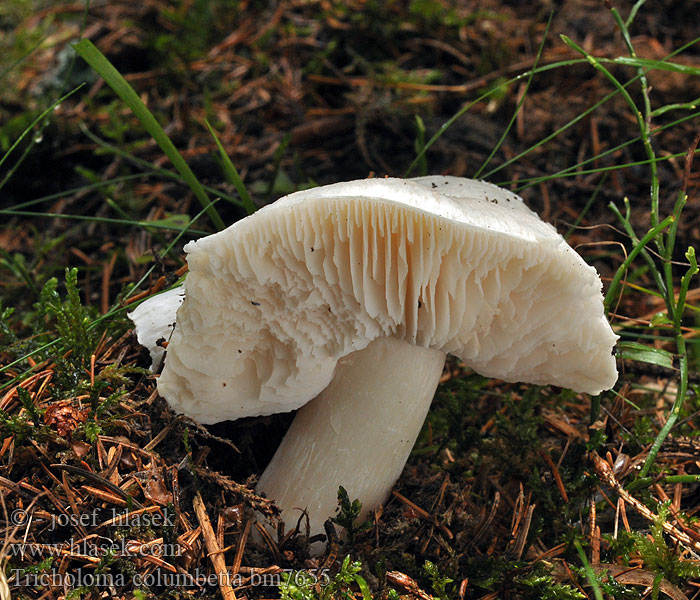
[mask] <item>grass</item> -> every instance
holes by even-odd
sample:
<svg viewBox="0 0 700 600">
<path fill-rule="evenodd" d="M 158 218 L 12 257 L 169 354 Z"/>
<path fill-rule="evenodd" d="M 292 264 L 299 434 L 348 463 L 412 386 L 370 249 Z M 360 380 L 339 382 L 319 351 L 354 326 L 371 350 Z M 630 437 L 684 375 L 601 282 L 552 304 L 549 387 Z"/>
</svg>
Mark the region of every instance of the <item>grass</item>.
<svg viewBox="0 0 700 600">
<path fill-rule="evenodd" d="M 271 15 L 197 4 L 192 23 L 183 18 L 183 5 L 172 2 L 162 30 L 147 29 L 152 65 L 195 88 L 190 117 L 167 123 L 187 107 L 168 104 L 178 89 L 158 80 L 145 104 L 139 83 L 84 38 L 74 47 L 109 86 L 88 95 L 82 87 L 16 114 L 22 129 L 0 131 L 12 139 L 0 160 L 7 223 L 0 232 L 28 242 L 15 249 L 2 237 L 0 328 L 0 472 L 8 511 L 74 514 L 97 511 L 104 523 L 107 507 L 155 511 L 173 508 L 192 520 L 192 493 L 201 491 L 226 547 L 225 562 L 240 567 L 241 592 L 298 599 L 323 598 L 641 598 L 647 587 L 652 597 L 691 597 L 698 592 L 697 465 L 672 453 L 696 453 L 699 369 L 697 264 L 692 242 L 698 187 L 694 172 L 697 97 L 658 100 L 652 79 L 673 74 L 697 81 L 700 70 L 683 57 L 695 55 L 698 39 L 686 39 L 661 59 L 644 58 L 634 33 L 647 6 L 638 1 L 625 17 L 612 7 L 604 17 L 616 27 L 625 56 L 593 52 L 570 32 L 558 41 L 549 35 L 552 19 L 538 21 L 537 50 L 517 75 L 485 81 L 470 94 L 441 98 L 458 73 L 475 78 L 490 57 L 461 58 L 460 34 L 497 16 L 505 32 L 517 16 L 438 11 L 434 2 L 364 3 L 364 13 L 342 3 L 327 3 L 320 17 L 289 7 Z M 616 228 L 570 230 L 581 249 L 600 248 L 594 258 L 606 281 L 605 305 L 623 342 L 617 352 L 625 368 L 614 391 L 589 401 L 570 392 L 489 382 L 452 363 L 403 478 L 377 526 L 354 523 L 360 508 L 341 490 L 336 522 L 352 530 L 351 540 L 319 563 L 310 563 L 303 534 L 278 547 L 247 543 L 245 509 L 272 510 L 244 481 L 261 472 L 261 453 L 282 421 L 258 420 L 213 432 L 166 413 L 124 316 L 133 299 L 175 283 L 182 241 L 223 227 L 289 188 L 353 172 L 352 155 L 385 164 L 376 134 L 398 122 L 392 172 L 439 171 L 450 152 L 450 134 L 468 114 L 490 114 L 501 128 L 490 150 L 472 155 L 468 173 L 511 185 L 538 203 L 534 192 L 574 190 L 584 198 L 559 203 L 559 214 L 582 223 L 605 223 Z M 53 534 L 7 519 L 6 534 L 48 546 L 93 534 L 156 545 L 174 542 L 188 546 L 189 556 L 155 561 L 107 552 L 92 560 L 69 553 L 69 565 L 125 577 L 121 593 L 152 597 L 181 597 L 181 592 L 156 585 L 133 586 L 134 577 L 174 563 L 184 571 L 208 568 L 208 557 L 197 541 L 197 523 L 87 529 L 66 527 Z M 79 159 L 70 186 L 23 198 L 13 185 L 36 153 L 46 158 L 42 137 L 60 128 Z M 532 140 L 523 125 L 546 90 L 556 98 L 562 76 L 574 77 L 594 92 L 574 114 L 565 110 Z M 11 586 L 28 575 L 56 569 L 46 548 L 35 556 L 4 553 L 5 575 Z M 27 40 L 25 53 L 0 64 L 0 77 L 21 82 L 39 47 L 14 15 L 15 35 Z M 293 102 L 308 102 L 306 116 L 336 129 L 351 151 L 324 133 L 311 149 L 297 140 L 310 132 L 294 117 Z M 611 139 L 572 149 L 582 127 L 604 122 Z M 241 82 L 217 81 L 213 47 L 233 61 L 226 67 L 241 71 Z M 281 46 L 307 39 L 304 69 L 295 70 Z M 223 25 L 240 16 L 238 51 L 228 55 Z M 447 44 L 446 56 L 421 54 L 410 45 L 422 39 Z M 277 586 L 251 587 L 251 569 L 272 569 Z M 73 589 L 73 597 L 97 596 L 99 585 Z M 273 93 L 271 117 L 254 107 Z M 39 597 L 48 587 L 22 587 L 24 597 Z M 552 170 L 547 160 L 559 152 L 568 163 Z M 215 584 L 192 587 L 212 596 L 220 592 Z M 178 37 L 187 30 L 197 38 L 191 48 Z M 350 85 L 349 91 L 333 95 L 324 86 Z M 509 53 L 505 35 L 489 42 Z M 220 462 L 224 453 L 236 452 L 236 465 Z M 71 111 L 79 110 L 84 130 L 76 129 Z M 187 154 L 189 131 L 199 154 Z M 230 95 L 244 99 L 228 114 Z M 614 40 L 600 40 L 604 50 L 615 50 Z M 612 483 L 599 458 L 614 469 Z M 65 265 L 68 253 L 83 265 Z M 165 168 L 157 147 L 175 168 Z M 318 164 L 332 165 L 331 173 L 318 171 Z M 362 35 L 376 42 L 364 48 Z M 506 63 L 493 68 L 508 74 Z"/>
</svg>

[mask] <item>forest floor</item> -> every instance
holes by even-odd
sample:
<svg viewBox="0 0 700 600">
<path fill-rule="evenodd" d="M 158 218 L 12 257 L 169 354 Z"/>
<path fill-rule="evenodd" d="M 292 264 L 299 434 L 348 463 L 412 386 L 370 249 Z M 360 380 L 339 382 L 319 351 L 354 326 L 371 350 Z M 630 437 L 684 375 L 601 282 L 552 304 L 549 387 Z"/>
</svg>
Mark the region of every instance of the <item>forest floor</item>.
<svg viewBox="0 0 700 600">
<path fill-rule="evenodd" d="M 283 0 L 279 2 L 174 0 L 67 2 L 4 0 L 0 9 L 0 408 L 0 598 L 361 598 L 459 599 L 700 598 L 700 290 L 692 245 L 700 240 L 700 172 L 693 163 L 700 130 L 700 3 L 695 0 L 612 3 L 584 0 L 525 2 L 418 0 Z M 138 345 L 126 312 L 147 296 L 173 284 L 184 271 L 183 244 L 246 216 L 246 201 L 222 163 L 208 120 L 258 208 L 300 188 L 368 177 L 438 174 L 483 178 L 517 192 L 546 221 L 552 223 L 601 275 L 611 324 L 618 335 L 619 383 L 596 399 L 566 390 L 485 380 L 451 357 L 416 448 L 388 503 L 366 523 L 353 522 L 352 496 L 340 503 L 335 525 L 351 525 L 344 538 L 332 539 L 324 556 L 312 556 L 305 530 L 258 536 L 260 513 L 275 521 L 275 505 L 254 493 L 254 486 L 290 423 L 291 415 L 250 418 L 206 427 L 172 412 L 157 392 L 147 353 Z M 193 173 L 195 185 L 177 170 L 147 124 L 70 46 L 82 37 L 92 41 L 146 104 Z M 133 517 L 126 525 L 113 516 L 127 511 Z M 201 198 L 218 201 L 205 213 Z"/>
</svg>

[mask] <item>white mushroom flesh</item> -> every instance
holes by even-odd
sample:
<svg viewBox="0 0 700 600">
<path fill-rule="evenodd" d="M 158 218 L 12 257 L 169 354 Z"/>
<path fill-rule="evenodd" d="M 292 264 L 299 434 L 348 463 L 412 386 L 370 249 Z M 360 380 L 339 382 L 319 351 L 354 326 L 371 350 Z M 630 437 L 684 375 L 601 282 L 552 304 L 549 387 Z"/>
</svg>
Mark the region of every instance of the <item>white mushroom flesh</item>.
<svg viewBox="0 0 700 600">
<path fill-rule="evenodd" d="M 160 368 L 165 352 L 165 346 L 162 342 L 169 342 L 176 324 L 176 313 L 184 299 L 185 292 L 183 286 L 178 286 L 151 298 L 147 302 L 143 302 L 132 311 L 128 313 L 129 318 L 135 323 L 135 332 L 139 343 L 148 349 L 152 360 L 151 370 L 156 371 Z"/>
<path fill-rule="evenodd" d="M 206 423 L 296 409 L 323 391 L 331 381 L 339 358 L 366 347 L 373 339 L 389 337 L 457 356 L 480 374 L 505 380 L 558 385 L 594 394 L 613 386 L 617 376 L 612 350 L 616 338 L 603 314 L 600 278 L 551 226 L 541 221 L 515 194 L 486 183 L 446 177 L 431 177 L 411 180 L 379 179 L 336 184 L 293 194 L 218 233 L 187 245 L 189 273 L 185 283 L 187 297 L 178 315 L 159 389 L 174 408 Z"/>
</svg>

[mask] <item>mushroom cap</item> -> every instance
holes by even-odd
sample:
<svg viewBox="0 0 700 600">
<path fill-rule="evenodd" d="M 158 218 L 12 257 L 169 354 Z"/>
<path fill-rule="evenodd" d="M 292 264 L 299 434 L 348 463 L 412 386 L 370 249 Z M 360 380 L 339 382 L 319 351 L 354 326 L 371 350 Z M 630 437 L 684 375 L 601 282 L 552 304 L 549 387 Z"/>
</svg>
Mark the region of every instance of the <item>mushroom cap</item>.
<svg viewBox="0 0 700 600">
<path fill-rule="evenodd" d="M 613 386 L 618 376 L 612 350 L 617 338 L 604 316 L 600 278 L 549 224 L 543 222 L 513 193 L 485 182 L 453 177 L 432 176 L 412 179 L 369 179 L 329 185 L 288 195 L 224 230 L 186 245 L 189 273 L 185 281 L 186 297 L 177 314 L 177 325 L 169 343 L 164 369 L 158 383 L 159 391 L 175 408 L 205 423 L 294 410 L 320 393 L 331 381 L 338 358 L 365 347 L 377 337 L 393 337 L 455 355 L 480 374 L 508 381 L 556 385 L 594 394 Z"/>
</svg>

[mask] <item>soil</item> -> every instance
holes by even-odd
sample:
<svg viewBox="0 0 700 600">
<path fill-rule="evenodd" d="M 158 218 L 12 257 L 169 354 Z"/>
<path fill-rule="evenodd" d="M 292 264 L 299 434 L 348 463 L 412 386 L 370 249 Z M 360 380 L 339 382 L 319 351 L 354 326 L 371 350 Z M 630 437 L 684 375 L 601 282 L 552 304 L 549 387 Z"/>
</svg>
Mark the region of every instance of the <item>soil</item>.
<svg viewBox="0 0 700 600">
<path fill-rule="evenodd" d="M 361 573 L 376 596 L 485 598 L 594 597 L 573 542 L 581 539 L 594 570 L 623 565 L 660 579 L 669 598 L 698 597 L 697 579 L 674 577 L 640 552 L 643 545 L 631 532 L 624 543 L 611 537 L 623 520 L 644 538 L 654 523 L 606 479 L 598 454 L 616 466 L 614 477 L 626 484 L 633 479 L 669 409 L 676 373 L 664 367 L 622 363 L 621 395 L 604 395 L 599 419 L 590 426 L 590 399 L 556 390 L 487 382 L 450 360 L 429 420 L 391 499 L 374 520 L 320 557 L 312 557 L 304 531 L 262 540 L 251 533 L 252 515 L 262 512 L 274 520 L 275 506 L 251 491 L 294 415 L 262 417 L 204 427 L 174 414 L 157 395 L 146 352 L 139 347 L 121 311 L 95 346 L 93 365 L 47 354 L 20 365 L 50 379 L 23 380 L 18 365 L 7 371 L 0 404 L 9 418 L 25 411 L 17 387 L 27 387 L 33 405 L 44 411 L 58 401 L 68 402 L 28 438 L 3 428 L 0 440 L 0 483 L 8 512 L 34 504 L 46 513 L 61 510 L 101 511 L 126 504 L 123 488 L 144 507 L 174 508 L 178 525 L 129 533 L 143 541 L 160 537 L 189 546 L 186 554 L 172 561 L 179 572 L 212 571 L 212 552 L 247 578 L 253 569 L 278 575 L 282 569 L 328 569 L 335 576 L 346 553 L 363 562 Z M 539 66 L 581 57 L 559 37 L 563 33 L 598 59 L 629 55 L 608 3 L 589 0 L 552 2 L 334 1 L 233 2 L 115 1 L 90 6 L 83 30 L 139 93 L 202 182 L 235 197 L 235 187 L 226 181 L 204 119 L 209 119 L 259 207 L 303 186 L 374 176 L 404 176 L 416 155 L 418 115 L 428 139 L 467 102 L 532 67 L 546 31 Z M 173 168 L 140 124 L 108 87 L 78 59 L 70 76 L 68 43 L 81 29 L 83 4 L 46 5 L 1 26 L 18 44 L 36 28 L 49 40 L 6 75 L 0 132 L 14 141 L 28 121 L 74 84 L 87 83 L 56 109 L 21 162 L 24 141 L 9 163 L 17 166 L 2 190 L 1 209 L 49 196 L 30 210 L 62 216 L 6 214 L 0 228 L 0 299 L 26 318 L 11 322 L 14 333 L 29 336 L 33 307 L 45 282 L 78 266 L 81 299 L 95 317 L 119 301 L 125 287 L 147 275 L 142 290 L 157 290 L 183 263 L 182 245 L 214 227 L 204 218 L 197 222 L 200 233 L 183 237 L 161 261 L 152 259 L 176 234 L 119 223 L 77 221 L 69 215 L 156 221 L 202 210 L 190 189 L 153 171 Z M 519 192 L 530 207 L 558 228 L 608 283 L 632 246 L 608 205 L 630 199 L 630 221 L 640 236 L 650 227 L 649 168 L 640 142 L 637 121 L 620 93 L 544 144 L 541 140 L 574 120 L 615 88 L 588 63 L 580 62 L 515 81 L 470 108 L 426 151 L 427 172 L 469 177 L 475 175 L 494 148 L 498 148 L 480 176 Z M 697 117 L 660 130 L 653 143 L 659 161 L 660 216 L 670 215 L 682 186 L 688 195 L 673 256 L 677 262 L 700 237 L 700 180 L 695 167 L 685 170 L 684 158 L 699 131 Z M 638 56 L 658 60 L 696 38 L 700 1 L 655 0 L 641 7 L 630 34 Z M 674 530 L 665 534 L 674 563 L 697 563 L 698 550 L 679 543 L 678 530 L 697 542 L 698 483 L 665 484 L 660 470 L 638 494 L 647 507 L 669 499 Z M 682 421 L 657 458 L 668 474 L 697 474 L 697 390 L 690 392 Z M 700 96 L 700 77 L 660 70 L 648 73 L 652 107 L 686 103 Z M 613 320 L 648 319 L 664 307 L 655 295 L 628 293 L 620 302 Z M 55 535 L 30 527 L 29 540 L 48 545 L 80 536 L 117 534 L 107 526 L 92 530 L 66 527 Z M 144 591 L 154 597 L 215 596 L 229 593 L 215 586 L 195 586 L 182 591 L 156 585 Z M 153 560 L 115 560 L 112 573 L 152 573 L 164 566 Z M 101 413 L 102 431 L 90 438 L 80 409 L 96 422 L 99 403 L 116 391 L 126 394 Z M 207 544 L 194 504 L 201 493 L 220 553 Z M 278 589 L 245 582 L 235 589 L 236 597 L 277 597 Z M 221 200 L 216 206 L 227 225 L 246 215 L 241 206 Z M 700 67 L 700 46 L 695 42 L 673 60 L 681 65 Z M 95 562 L 70 554 L 61 559 L 62 569 L 94 568 Z M 576 174 L 526 185 L 595 156 Z M 654 117 L 652 125 L 659 128 L 692 112 L 678 109 Z M 632 67 L 604 62 L 611 74 L 624 83 L 634 75 Z M 0 349 L 0 367 L 22 354 L 10 343 Z M 655 285 L 649 273 L 639 269 L 630 282 L 647 289 Z M 687 319 L 691 357 L 697 362 L 695 317 Z M 26 597 L 62 597 L 56 588 L 24 591 Z M 630 98 L 640 107 L 644 100 L 637 81 L 629 86 Z M 453 582 L 441 584 L 425 565 L 427 560 Z M 133 586 L 126 584 L 110 595 L 133 598 Z M 646 579 L 624 584 L 632 598 Z M 342 589 L 358 597 L 361 589 L 352 579 Z M 118 177 L 104 187 L 89 190 L 85 185 Z M 526 100 L 499 145 L 524 93 Z M 658 339 L 648 342 L 675 352 L 675 347 Z M 588 171 L 631 163 L 624 169 Z M 564 585 L 582 596 L 565 596 Z M 615 4 L 625 18 L 630 7 Z"/>
</svg>

